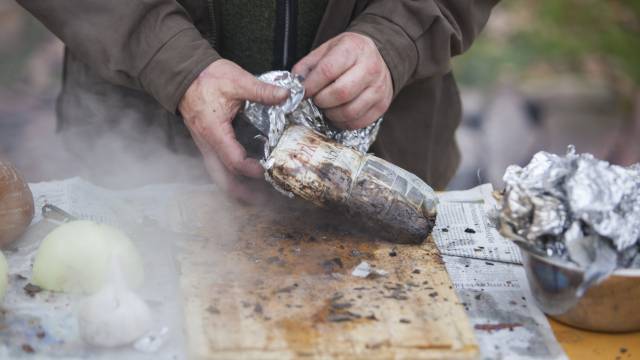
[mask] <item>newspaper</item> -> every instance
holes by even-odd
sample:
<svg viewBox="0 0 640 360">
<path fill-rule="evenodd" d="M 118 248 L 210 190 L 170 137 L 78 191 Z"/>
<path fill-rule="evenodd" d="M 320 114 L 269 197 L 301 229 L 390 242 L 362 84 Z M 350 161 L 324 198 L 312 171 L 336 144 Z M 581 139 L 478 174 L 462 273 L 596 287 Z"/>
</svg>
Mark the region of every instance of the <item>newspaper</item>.
<svg viewBox="0 0 640 360">
<path fill-rule="evenodd" d="M 485 215 L 497 205 L 491 195 L 493 190 L 489 183 L 466 191 L 444 193 L 440 195 L 441 202 L 438 208 L 438 219 L 434 233 L 434 239 L 442 254 L 449 274 L 474 328 L 483 359 L 568 359 L 556 340 L 545 315 L 537 308 L 533 300 L 524 269 L 521 265 L 519 250 L 510 242 L 501 236 Z"/>
<path fill-rule="evenodd" d="M 128 226 L 151 219 L 159 223 L 167 222 L 166 206 L 169 200 L 178 192 L 193 189 L 212 187 L 208 185 L 195 185 L 173 184 L 152 185 L 129 190 L 111 190 L 96 186 L 78 177 L 65 180 L 29 184 L 34 196 L 35 209 L 41 209 L 44 204 L 53 204 L 63 209 L 78 218 L 119 226 Z M 42 219 L 41 213 L 37 210 L 32 223 L 36 223 Z"/>
<path fill-rule="evenodd" d="M 487 218 L 487 214 L 495 207 L 495 201 L 492 196 L 493 189 L 491 184 L 484 184 L 470 190 L 462 191 L 455 191 L 443 193 L 439 196 L 441 204 L 438 208 L 438 216 L 434 236 L 435 241 L 440 251 L 444 255 L 481 259 L 508 263 L 521 264 L 519 249 L 514 243 L 505 239 L 501 236 L 493 223 Z"/>
</svg>

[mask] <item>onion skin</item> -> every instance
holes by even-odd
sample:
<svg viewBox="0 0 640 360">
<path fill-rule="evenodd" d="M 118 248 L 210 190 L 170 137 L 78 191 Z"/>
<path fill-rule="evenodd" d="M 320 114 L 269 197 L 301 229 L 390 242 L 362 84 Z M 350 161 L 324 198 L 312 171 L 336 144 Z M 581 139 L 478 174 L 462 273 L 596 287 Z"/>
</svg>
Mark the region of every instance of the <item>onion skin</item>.
<svg viewBox="0 0 640 360">
<path fill-rule="evenodd" d="M 7 162 L 0 160 L 0 247 L 4 247 L 21 236 L 32 221 L 34 214 L 34 204 L 32 194 L 27 184 L 12 165 Z"/>
</svg>

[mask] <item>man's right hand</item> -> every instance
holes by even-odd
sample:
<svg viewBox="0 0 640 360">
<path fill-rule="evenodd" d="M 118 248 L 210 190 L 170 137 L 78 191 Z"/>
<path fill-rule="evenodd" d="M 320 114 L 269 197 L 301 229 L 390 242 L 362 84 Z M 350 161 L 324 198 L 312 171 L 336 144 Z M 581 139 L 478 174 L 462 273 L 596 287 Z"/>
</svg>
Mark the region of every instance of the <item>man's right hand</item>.
<svg viewBox="0 0 640 360">
<path fill-rule="evenodd" d="M 262 178 L 264 170 L 257 160 L 248 157 L 245 150 L 235 137 L 232 122 L 236 114 L 246 100 L 271 105 L 281 104 L 290 94 L 287 89 L 264 83 L 232 62 L 221 59 L 209 65 L 188 88 L 179 105 L 179 109 L 192 136 L 204 159 L 207 170 L 216 184 L 237 198 L 251 203 L 255 200 L 243 177 Z"/>
</svg>

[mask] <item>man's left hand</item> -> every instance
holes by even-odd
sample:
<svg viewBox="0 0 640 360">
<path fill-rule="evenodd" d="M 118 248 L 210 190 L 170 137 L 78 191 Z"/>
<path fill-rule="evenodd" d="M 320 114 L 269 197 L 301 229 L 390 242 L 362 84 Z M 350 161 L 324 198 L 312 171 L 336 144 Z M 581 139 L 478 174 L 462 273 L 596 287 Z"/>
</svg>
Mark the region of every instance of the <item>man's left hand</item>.
<svg viewBox="0 0 640 360">
<path fill-rule="evenodd" d="M 359 129 L 367 126 L 383 115 L 390 105 L 393 95 L 393 86 L 391 76 L 388 68 L 372 39 L 359 33 L 345 32 L 328 41 L 310 53 L 302 59 L 293 67 L 292 72 L 305 77 L 304 85 L 307 97 L 312 97 L 315 104 L 322 109 L 331 122 L 336 126 L 343 129 Z"/>
</svg>

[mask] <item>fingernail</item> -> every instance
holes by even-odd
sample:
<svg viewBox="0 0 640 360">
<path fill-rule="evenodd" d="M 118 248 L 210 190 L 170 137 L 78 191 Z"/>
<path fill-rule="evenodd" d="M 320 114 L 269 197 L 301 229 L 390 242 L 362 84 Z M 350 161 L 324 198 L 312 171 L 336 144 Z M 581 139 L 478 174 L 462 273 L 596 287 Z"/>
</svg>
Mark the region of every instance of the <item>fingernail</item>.
<svg viewBox="0 0 640 360">
<path fill-rule="evenodd" d="M 284 98 L 289 96 L 289 90 L 285 88 L 281 87 L 278 87 L 278 88 L 275 92 L 276 97 L 280 98 Z"/>
<path fill-rule="evenodd" d="M 305 77 L 308 75 L 311 69 L 308 65 L 302 65 L 298 64 L 298 66 L 294 66 L 294 67 L 292 70 L 293 73 L 297 75 L 299 75 Z"/>
</svg>

